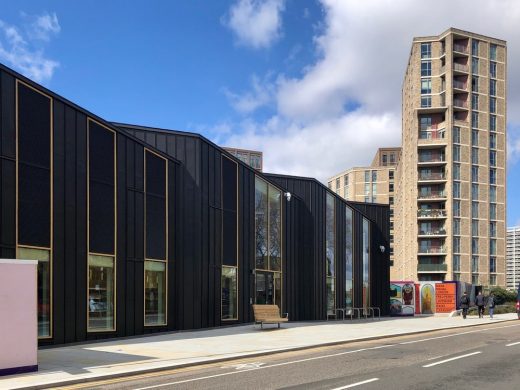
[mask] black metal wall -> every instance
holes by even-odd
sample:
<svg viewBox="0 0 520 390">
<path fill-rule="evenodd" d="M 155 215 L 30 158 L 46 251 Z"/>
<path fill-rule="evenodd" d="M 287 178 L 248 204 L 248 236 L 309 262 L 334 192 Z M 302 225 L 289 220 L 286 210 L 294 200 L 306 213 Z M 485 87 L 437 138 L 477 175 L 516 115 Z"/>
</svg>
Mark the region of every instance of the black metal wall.
<svg viewBox="0 0 520 390">
<path fill-rule="evenodd" d="M 265 174 L 268 178 L 291 192 L 302 198 L 306 211 L 300 214 L 306 219 L 303 224 L 302 259 L 308 272 L 304 276 L 305 286 L 309 286 L 304 291 L 306 301 L 311 303 L 305 310 L 304 319 L 326 319 L 326 313 L 325 234 L 325 207 L 326 197 L 328 193 L 335 197 L 336 233 L 336 307 L 345 307 L 345 239 L 345 208 L 350 207 L 353 211 L 353 264 L 354 286 L 354 307 L 362 307 L 362 230 L 363 216 L 370 221 L 370 292 L 371 306 L 380 307 L 382 315 L 388 313 L 389 288 L 389 205 L 384 205 L 349 202 L 338 196 L 315 179 L 273 174 Z M 386 248 L 383 254 L 380 249 L 380 245 Z"/>
</svg>

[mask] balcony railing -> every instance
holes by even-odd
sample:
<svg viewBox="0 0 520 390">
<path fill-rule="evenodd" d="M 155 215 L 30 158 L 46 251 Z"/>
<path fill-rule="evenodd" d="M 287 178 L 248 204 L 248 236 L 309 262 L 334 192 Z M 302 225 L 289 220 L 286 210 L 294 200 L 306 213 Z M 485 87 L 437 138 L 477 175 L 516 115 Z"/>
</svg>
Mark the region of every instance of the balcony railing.
<svg viewBox="0 0 520 390">
<path fill-rule="evenodd" d="M 453 87 L 459 89 L 463 90 L 467 90 L 467 83 L 459 80 L 453 80 Z"/>
<path fill-rule="evenodd" d="M 441 180 L 445 179 L 445 174 L 442 172 L 430 172 L 428 173 L 419 173 L 419 180 Z"/>
<path fill-rule="evenodd" d="M 468 105 L 467 100 L 458 99 L 454 99 L 453 104 L 457 107 L 468 108 Z"/>
<path fill-rule="evenodd" d="M 428 247 L 419 247 L 419 253 L 432 254 L 438 254 L 445 253 L 446 251 L 444 246 L 432 246 Z"/>
<path fill-rule="evenodd" d="M 446 230 L 443 228 L 435 228 L 426 230 L 419 229 L 418 234 L 419 235 L 426 235 L 430 236 L 437 235 L 446 235 Z"/>
<path fill-rule="evenodd" d="M 419 193 L 418 198 L 421 199 L 437 199 L 444 198 L 446 197 L 446 193 L 443 191 L 431 191 L 433 192 L 423 193 Z"/>
<path fill-rule="evenodd" d="M 458 63 L 454 63 L 454 70 L 465 72 L 468 72 L 468 65 Z"/>
<path fill-rule="evenodd" d="M 445 159 L 444 155 L 423 155 L 419 154 L 419 162 L 424 163 L 440 162 L 444 162 L 446 160 Z"/>
<path fill-rule="evenodd" d="M 453 46 L 453 50 L 460 53 L 468 53 L 468 47 L 466 45 L 458 44 L 454 44 Z"/>
<path fill-rule="evenodd" d="M 418 217 L 429 217 L 433 218 L 446 217 L 447 213 L 445 209 L 419 209 L 417 213 Z"/>
<path fill-rule="evenodd" d="M 444 129 L 440 130 L 422 131 L 420 131 L 419 135 L 419 139 L 422 140 L 433 140 L 444 139 L 445 137 L 445 133 Z"/>
<path fill-rule="evenodd" d="M 447 264 L 426 264 L 418 263 L 417 268 L 418 272 L 447 272 Z"/>
<path fill-rule="evenodd" d="M 424 124 L 420 126 L 420 130 L 423 131 L 440 130 L 445 129 L 446 125 L 444 120 L 443 122 L 436 123 L 429 125 L 424 125 Z"/>
</svg>

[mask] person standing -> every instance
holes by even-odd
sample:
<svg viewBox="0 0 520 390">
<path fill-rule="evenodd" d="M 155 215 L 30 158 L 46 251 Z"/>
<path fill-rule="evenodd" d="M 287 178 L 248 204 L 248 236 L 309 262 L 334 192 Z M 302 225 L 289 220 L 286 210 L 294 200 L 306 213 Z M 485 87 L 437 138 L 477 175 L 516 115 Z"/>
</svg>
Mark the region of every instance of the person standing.
<svg viewBox="0 0 520 390">
<path fill-rule="evenodd" d="M 478 308 L 478 310 L 479 318 L 483 318 L 484 316 L 485 301 L 484 296 L 483 296 L 481 291 L 480 290 L 476 298 L 475 299 L 475 303 Z"/>
<path fill-rule="evenodd" d="M 494 309 L 496 304 L 495 300 L 494 295 L 493 293 L 490 293 L 490 295 L 488 298 L 488 303 L 487 301 L 489 313 L 490 319 L 493 319 Z"/>
<path fill-rule="evenodd" d="M 464 291 L 463 295 L 460 299 L 460 301 L 459 303 L 462 310 L 462 313 L 463 319 L 466 319 L 467 314 L 470 302 L 470 300 L 468 296 L 466 291 Z"/>
</svg>

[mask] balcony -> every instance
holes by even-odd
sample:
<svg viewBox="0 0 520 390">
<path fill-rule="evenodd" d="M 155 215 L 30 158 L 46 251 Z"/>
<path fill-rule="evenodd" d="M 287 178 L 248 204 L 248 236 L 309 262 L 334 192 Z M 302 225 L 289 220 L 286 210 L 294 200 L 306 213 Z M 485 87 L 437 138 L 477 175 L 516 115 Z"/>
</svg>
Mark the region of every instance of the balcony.
<svg viewBox="0 0 520 390">
<path fill-rule="evenodd" d="M 468 103 L 466 98 L 466 100 L 460 99 L 454 99 L 453 101 L 453 105 L 455 108 L 462 109 L 468 109 Z"/>
<path fill-rule="evenodd" d="M 444 273 L 447 272 L 447 264 L 442 263 L 438 264 L 425 264 L 419 263 L 417 266 L 417 271 L 420 272 L 425 272 L 429 273 L 434 272 L 440 272 Z"/>
<path fill-rule="evenodd" d="M 467 91 L 467 82 L 462 81 L 458 80 L 453 80 L 453 88 L 456 89 L 464 91 Z"/>
<path fill-rule="evenodd" d="M 469 69 L 468 65 L 454 62 L 453 67 L 454 74 L 464 73 L 468 73 Z"/>
<path fill-rule="evenodd" d="M 419 200 L 424 200 L 441 199 L 445 199 L 446 197 L 446 192 L 444 191 L 432 191 L 428 192 L 424 192 L 424 193 L 419 192 L 418 197 Z"/>
<path fill-rule="evenodd" d="M 445 173 L 443 172 L 419 172 L 418 180 L 421 181 L 443 181 L 447 178 L 445 178 Z"/>
<path fill-rule="evenodd" d="M 419 209 L 417 214 L 418 218 L 430 219 L 435 218 L 445 218 L 447 217 L 447 213 L 445 209 Z"/>
<path fill-rule="evenodd" d="M 467 55 L 469 54 L 469 52 L 467 44 L 463 45 L 464 44 L 460 44 L 454 43 L 453 48 L 454 54 L 457 53 L 459 53 Z"/>
<path fill-rule="evenodd" d="M 418 163 L 422 165 L 445 163 L 445 158 L 444 154 L 423 154 L 419 153 L 418 159 Z"/>
<path fill-rule="evenodd" d="M 430 237 L 435 236 L 446 236 L 446 230 L 442 227 L 433 227 L 435 228 L 427 229 L 419 229 L 418 234 L 418 236 L 426 236 Z"/>
<path fill-rule="evenodd" d="M 445 255 L 446 253 L 446 248 L 443 246 L 429 246 L 425 247 L 419 247 L 418 254 L 419 255 Z"/>
</svg>

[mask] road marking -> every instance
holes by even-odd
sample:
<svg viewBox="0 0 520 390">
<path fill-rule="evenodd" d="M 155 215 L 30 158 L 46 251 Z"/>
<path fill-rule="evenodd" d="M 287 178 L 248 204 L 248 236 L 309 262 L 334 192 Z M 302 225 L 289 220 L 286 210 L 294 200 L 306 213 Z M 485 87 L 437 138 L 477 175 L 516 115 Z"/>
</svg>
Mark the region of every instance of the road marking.
<svg viewBox="0 0 520 390">
<path fill-rule="evenodd" d="M 444 360 L 426 365 L 422 366 L 425 368 L 427 368 L 441 364 L 456 360 L 471 356 L 476 355 L 482 353 L 481 351 L 476 351 L 478 352 L 475 352 L 459 356 Z"/>
<path fill-rule="evenodd" d="M 135 390 L 142 390 L 153 389 L 162 387 L 175 385 L 198 381 L 214 378 L 238 374 L 250 371 L 258 370 L 294 364 L 316 360 L 332 357 L 335 357 L 354 353 L 385 348 L 394 346 L 397 344 L 389 344 L 385 345 L 348 351 L 327 355 L 319 356 L 274 364 L 259 367 L 249 368 L 238 371 L 233 371 L 224 373 L 178 381 L 155 385 L 134 389 Z"/>
<path fill-rule="evenodd" d="M 330 390 L 341 390 L 350 388 L 373 382 L 379 380 L 379 378 L 373 378 L 367 380 L 355 383 L 341 387 L 335 388 Z"/>
<path fill-rule="evenodd" d="M 519 345 L 520 343 L 520 342 L 513 342 L 515 343 L 511 343 L 506 345 L 507 347 L 512 346 Z"/>
<path fill-rule="evenodd" d="M 267 363 L 259 362 L 250 362 L 252 363 L 247 363 L 239 364 L 224 366 L 221 367 L 222 369 L 235 368 L 235 370 L 240 370 L 252 368 L 258 368 L 266 364 Z"/>
</svg>

